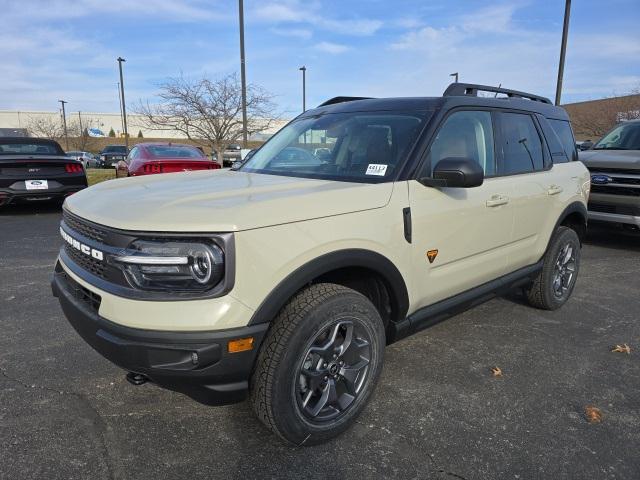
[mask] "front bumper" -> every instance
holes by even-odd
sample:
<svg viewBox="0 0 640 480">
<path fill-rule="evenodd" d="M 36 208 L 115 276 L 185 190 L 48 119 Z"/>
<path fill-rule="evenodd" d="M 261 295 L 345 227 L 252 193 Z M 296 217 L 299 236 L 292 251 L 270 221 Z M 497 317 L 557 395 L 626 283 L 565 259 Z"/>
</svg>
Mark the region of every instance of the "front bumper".
<svg viewBox="0 0 640 480">
<path fill-rule="evenodd" d="M 588 216 L 589 220 L 598 221 L 627 224 L 634 225 L 640 227 L 640 216 L 626 215 L 613 213 L 609 213 L 593 211 L 589 211 Z"/>
<path fill-rule="evenodd" d="M 588 214 L 589 220 L 628 224 L 640 226 L 640 196 L 615 195 L 600 193 L 591 193 L 588 205 Z"/>
<path fill-rule="evenodd" d="M 59 301 L 67 319 L 84 340 L 103 356 L 125 370 L 143 375 L 152 382 L 164 388 L 185 394 L 197 401 L 209 405 L 221 405 L 243 401 L 248 395 L 248 383 L 258 351 L 267 329 L 267 324 L 215 331 L 179 332 L 148 330 L 126 327 L 112 322 L 98 315 L 100 297 L 82 286 L 67 274 L 58 263 L 52 278 L 52 291 Z M 229 354 L 227 347 L 229 340 L 254 337 L 253 350 Z"/>
</svg>

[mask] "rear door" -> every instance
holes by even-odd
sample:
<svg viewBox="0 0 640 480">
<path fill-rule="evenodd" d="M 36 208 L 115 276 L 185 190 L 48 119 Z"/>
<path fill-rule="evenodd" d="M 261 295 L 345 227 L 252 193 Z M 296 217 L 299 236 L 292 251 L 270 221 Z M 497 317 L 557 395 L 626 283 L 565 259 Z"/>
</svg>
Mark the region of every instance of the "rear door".
<svg viewBox="0 0 640 480">
<path fill-rule="evenodd" d="M 508 272 L 536 263 L 540 256 L 540 248 L 546 228 L 547 221 L 550 217 L 549 210 L 554 197 L 562 192 L 563 187 L 554 181 L 554 174 L 551 170 L 551 158 L 544 142 L 544 138 L 533 115 L 525 112 L 496 112 L 498 163 L 498 175 L 510 182 L 510 194 L 515 217 L 512 242 L 507 250 L 508 256 Z"/>
<path fill-rule="evenodd" d="M 483 185 L 473 188 L 442 188 L 426 187 L 414 179 L 408 182 L 412 224 L 413 292 L 417 308 L 437 302 L 502 276 L 505 272 L 507 258 L 505 250 L 511 242 L 514 218 L 510 195 L 512 190 L 509 178 L 496 177 L 496 161 L 492 117 L 490 111 L 478 110 L 459 110 L 450 114 L 443 123 L 431 144 L 423 171 L 419 173 L 419 177 L 430 177 L 434 166 L 443 158 L 460 157 L 475 159 L 483 168 L 486 176 Z"/>
</svg>

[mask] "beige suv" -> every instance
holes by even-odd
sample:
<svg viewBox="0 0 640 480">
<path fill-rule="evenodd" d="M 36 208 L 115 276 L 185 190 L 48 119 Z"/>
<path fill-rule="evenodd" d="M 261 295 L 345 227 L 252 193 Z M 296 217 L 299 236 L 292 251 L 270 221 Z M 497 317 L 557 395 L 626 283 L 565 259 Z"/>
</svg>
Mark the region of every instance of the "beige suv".
<svg viewBox="0 0 640 480">
<path fill-rule="evenodd" d="M 243 165 L 231 170 L 180 173 L 115 180 L 96 185 L 67 199 L 60 229 L 63 242 L 51 286 L 72 326 L 97 351 L 129 372 L 126 379 L 137 385 L 148 381 L 214 406 L 250 398 L 257 416 L 279 437 L 296 445 L 320 443 L 344 431 L 364 408 L 380 375 L 385 346 L 509 288 L 523 288 L 532 306 L 551 310 L 562 306 L 572 294 L 579 268 L 581 240 L 586 230 L 589 175 L 582 163 L 573 160 L 573 137 L 562 143 L 571 128 L 564 110 L 533 94 L 476 85 L 452 84 L 442 97 L 381 99 L 337 97 L 301 115 L 276 134 Z M 477 94 L 481 91 L 495 92 L 489 98 Z"/>
</svg>

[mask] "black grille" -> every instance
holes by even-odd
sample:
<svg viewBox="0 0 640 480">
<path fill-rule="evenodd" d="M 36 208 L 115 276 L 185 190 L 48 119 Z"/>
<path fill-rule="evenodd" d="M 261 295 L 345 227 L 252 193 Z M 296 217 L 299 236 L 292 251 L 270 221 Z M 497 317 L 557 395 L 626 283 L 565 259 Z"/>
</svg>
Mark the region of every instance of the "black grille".
<svg viewBox="0 0 640 480">
<path fill-rule="evenodd" d="M 69 292 L 77 299 L 81 301 L 91 308 L 94 312 L 98 312 L 101 302 L 101 298 L 99 295 L 92 292 L 78 283 L 63 271 L 58 274 L 63 276 L 69 288 Z"/>
<path fill-rule="evenodd" d="M 640 207 L 617 205 L 597 204 L 593 203 L 589 203 L 588 208 L 591 211 L 596 212 L 618 214 L 623 215 L 640 216 Z"/>
<path fill-rule="evenodd" d="M 84 236 L 98 242 L 103 242 L 106 235 L 106 231 L 90 224 L 64 211 L 63 216 L 64 222 L 72 229 Z"/>
<path fill-rule="evenodd" d="M 103 262 L 83 253 L 67 243 L 64 244 L 65 251 L 74 263 L 93 274 L 101 278 L 105 278 L 104 266 Z"/>
<path fill-rule="evenodd" d="M 633 196 L 640 196 L 640 188 L 626 187 L 616 187 L 603 185 L 591 184 L 591 193 L 599 193 L 616 195 Z"/>
</svg>

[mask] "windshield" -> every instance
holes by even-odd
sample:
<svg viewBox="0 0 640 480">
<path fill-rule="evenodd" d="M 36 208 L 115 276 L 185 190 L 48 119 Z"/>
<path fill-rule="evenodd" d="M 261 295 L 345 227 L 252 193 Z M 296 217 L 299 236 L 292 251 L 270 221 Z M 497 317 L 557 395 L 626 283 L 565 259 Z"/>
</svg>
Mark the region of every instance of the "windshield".
<svg viewBox="0 0 640 480">
<path fill-rule="evenodd" d="M 104 148 L 103 153 L 127 153 L 126 147 L 124 146 L 108 146 Z"/>
<path fill-rule="evenodd" d="M 159 145 L 157 146 L 148 146 L 147 149 L 152 156 L 158 158 L 181 158 L 206 159 L 200 150 L 196 148 L 187 146 L 163 146 Z"/>
<path fill-rule="evenodd" d="M 598 149 L 623 150 L 640 150 L 640 122 L 635 122 L 633 123 L 622 124 L 617 126 L 603 137 L 593 148 Z"/>
<path fill-rule="evenodd" d="M 56 142 L 47 143 L 37 143 L 26 140 L 23 142 L 2 142 L 0 139 L 0 155 L 59 155 L 64 156 L 65 154 Z"/>
<path fill-rule="evenodd" d="M 241 171 L 278 175 L 360 182 L 379 182 L 390 181 L 400 169 L 430 113 L 425 111 L 405 113 L 391 112 L 357 112 L 330 114 L 300 119 L 291 123 L 281 130 L 240 167 Z"/>
</svg>

